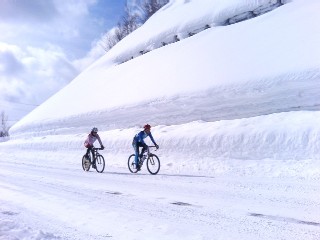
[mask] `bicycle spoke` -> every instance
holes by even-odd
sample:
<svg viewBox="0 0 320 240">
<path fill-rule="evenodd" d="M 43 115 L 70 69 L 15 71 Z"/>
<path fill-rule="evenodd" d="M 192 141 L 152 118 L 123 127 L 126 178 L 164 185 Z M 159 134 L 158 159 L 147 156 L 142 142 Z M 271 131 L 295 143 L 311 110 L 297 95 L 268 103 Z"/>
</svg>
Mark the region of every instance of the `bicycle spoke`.
<svg viewBox="0 0 320 240">
<path fill-rule="evenodd" d="M 96 171 L 100 173 L 101 173 L 103 172 L 105 167 L 105 163 L 104 159 L 102 155 L 98 155 L 96 159 Z"/>
<path fill-rule="evenodd" d="M 155 155 L 153 154 L 147 161 L 147 168 L 149 172 L 150 173 L 154 175 L 158 173 L 160 169 L 160 162 L 159 158 Z"/>
<path fill-rule="evenodd" d="M 85 155 L 84 155 L 82 159 L 82 167 L 84 171 L 89 171 L 91 163 L 90 164 L 90 159 L 87 159 Z"/>
<path fill-rule="evenodd" d="M 135 154 L 133 154 L 129 156 L 128 161 L 128 168 L 131 173 L 136 173 L 137 171 L 135 163 Z"/>
</svg>

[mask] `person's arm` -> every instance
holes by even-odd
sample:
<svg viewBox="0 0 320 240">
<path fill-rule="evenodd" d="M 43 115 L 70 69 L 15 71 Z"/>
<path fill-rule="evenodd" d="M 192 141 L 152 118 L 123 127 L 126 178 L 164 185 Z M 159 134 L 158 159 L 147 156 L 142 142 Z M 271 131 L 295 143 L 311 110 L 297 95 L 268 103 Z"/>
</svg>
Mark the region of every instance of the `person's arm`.
<svg viewBox="0 0 320 240">
<path fill-rule="evenodd" d="M 86 147 L 90 146 L 89 145 L 89 141 L 88 136 L 85 140 L 84 145 Z"/>
<path fill-rule="evenodd" d="M 149 133 L 149 136 L 151 140 L 155 146 L 159 146 L 158 145 L 156 142 L 156 140 L 155 142 L 151 133 Z"/>
<path fill-rule="evenodd" d="M 104 149 L 104 147 L 101 140 L 99 135 L 97 133 L 97 138 L 102 149 Z"/>
</svg>

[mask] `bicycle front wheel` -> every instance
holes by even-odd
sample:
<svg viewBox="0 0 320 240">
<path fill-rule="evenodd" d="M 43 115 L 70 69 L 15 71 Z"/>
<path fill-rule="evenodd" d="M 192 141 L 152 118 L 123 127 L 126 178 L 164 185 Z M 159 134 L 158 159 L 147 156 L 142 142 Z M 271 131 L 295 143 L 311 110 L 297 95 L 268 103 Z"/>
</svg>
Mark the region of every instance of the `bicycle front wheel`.
<svg viewBox="0 0 320 240">
<path fill-rule="evenodd" d="M 84 171 L 89 171 L 90 170 L 91 162 L 90 164 L 90 159 L 86 158 L 86 155 L 84 155 L 82 159 L 82 167 Z"/>
<path fill-rule="evenodd" d="M 136 165 L 135 164 L 135 154 L 133 154 L 129 156 L 128 161 L 128 168 L 131 173 L 137 173 Z"/>
<path fill-rule="evenodd" d="M 97 172 L 102 173 L 104 171 L 105 167 L 105 161 L 103 156 L 99 154 L 99 155 L 96 156 L 96 170 Z"/>
<path fill-rule="evenodd" d="M 147 160 L 147 168 L 150 174 L 154 175 L 158 173 L 160 169 L 160 161 L 158 157 L 154 154 L 152 154 Z"/>
</svg>

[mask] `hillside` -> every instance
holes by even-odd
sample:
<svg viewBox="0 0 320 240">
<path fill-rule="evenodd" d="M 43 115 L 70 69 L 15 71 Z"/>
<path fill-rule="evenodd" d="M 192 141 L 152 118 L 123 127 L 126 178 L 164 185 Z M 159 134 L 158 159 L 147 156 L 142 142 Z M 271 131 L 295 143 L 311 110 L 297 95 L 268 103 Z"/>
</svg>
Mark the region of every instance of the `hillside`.
<svg viewBox="0 0 320 240">
<path fill-rule="evenodd" d="M 95 125 L 107 136 L 117 129 L 137 129 L 147 122 L 154 126 L 155 135 L 160 135 L 157 129 L 163 129 L 167 133 L 166 126 L 176 125 L 179 130 L 181 125 L 196 121 L 204 127 L 213 129 L 205 141 L 215 154 L 210 157 L 219 155 L 243 158 L 243 151 L 250 158 L 273 158 L 277 156 L 284 158 L 318 158 L 319 149 L 316 141 L 306 141 L 304 137 L 318 134 L 317 122 L 320 105 L 319 95 L 320 59 L 320 50 L 318 46 L 320 32 L 315 23 L 319 18 L 317 11 L 319 2 L 297 0 L 289 2 L 270 11 L 250 19 L 227 25 L 234 17 L 258 9 L 272 8 L 276 2 L 270 1 L 243 1 L 231 4 L 223 4 L 219 1 L 174 1 L 164 7 L 140 28 L 124 39 L 109 52 L 76 78 L 67 86 L 15 125 L 10 131 L 13 140 L 25 137 L 35 137 L 39 136 L 85 134 Z M 182 40 L 156 48 L 152 43 L 159 43 L 177 35 Z M 190 37 L 185 34 L 206 25 L 211 25 Z M 164 146 L 173 141 L 165 135 L 159 140 Z M 130 148 L 130 138 L 121 144 L 122 149 Z M 75 138 L 74 151 L 82 145 L 81 141 Z M 112 142 L 108 142 L 111 151 L 120 151 Z M 270 121 L 285 126 L 280 129 L 274 125 L 270 125 Z M 298 123 L 300 119 L 307 119 L 303 127 Z M 237 131 L 229 132 L 232 125 L 238 126 Z M 141 50 L 150 52 L 136 56 Z M 195 132 L 193 138 L 203 138 Z M 223 130 L 216 131 L 217 126 L 223 126 Z M 134 59 L 121 63 L 131 56 Z M 272 146 L 269 139 L 274 139 Z M 252 149 L 259 149 L 257 154 Z M 296 148 L 297 144 L 303 148 Z M 259 148 L 254 147 L 259 143 Z M 241 139 L 247 139 L 244 143 Z"/>
</svg>

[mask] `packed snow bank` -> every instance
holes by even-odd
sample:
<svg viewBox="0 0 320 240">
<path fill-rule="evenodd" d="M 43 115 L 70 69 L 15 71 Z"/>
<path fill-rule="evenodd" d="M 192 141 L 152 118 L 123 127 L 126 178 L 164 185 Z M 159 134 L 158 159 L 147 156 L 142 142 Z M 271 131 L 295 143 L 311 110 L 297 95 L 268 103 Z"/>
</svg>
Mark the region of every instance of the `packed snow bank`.
<svg viewBox="0 0 320 240">
<path fill-rule="evenodd" d="M 102 111 L 88 112 L 84 114 L 62 117 L 59 119 L 43 119 L 40 125 L 37 123 L 21 126 L 18 131 L 10 138 L 15 138 L 35 136 L 44 136 L 52 134 L 67 134 L 87 132 L 93 125 L 97 126 L 104 131 L 114 129 L 122 129 L 140 126 L 146 121 L 153 126 L 158 125 L 177 125 L 194 121 L 203 121 L 210 122 L 222 120 L 234 120 L 275 113 L 283 112 L 309 110 L 320 110 L 320 72 L 316 69 L 307 72 L 292 74 L 285 74 L 276 78 L 268 79 L 264 79 L 259 82 L 255 81 L 244 84 L 236 84 L 225 87 L 219 87 L 205 90 L 190 94 L 182 94 L 166 98 L 160 98 L 135 104 L 112 108 L 107 111 Z M 56 114 L 61 114 L 62 111 L 57 111 Z M 289 83 L 287 79 L 291 80 Z"/>
<path fill-rule="evenodd" d="M 320 40 L 320 32 L 314 23 L 320 17 L 317 11 L 320 3 L 313 1 L 295 1 L 259 17 L 226 27 L 212 28 L 177 43 L 169 45 L 117 66 L 108 65 L 111 57 L 125 53 L 123 44 L 133 43 L 132 36 L 129 36 L 90 68 L 79 76 L 70 84 L 51 98 L 14 126 L 9 133 L 14 136 L 20 134 L 51 131 L 56 125 L 62 128 L 78 127 L 77 119 L 81 118 L 81 122 L 85 128 L 107 122 L 101 126 L 112 129 L 137 126 L 137 119 L 140 114 L 139 123 L 151 121 L 153 125 L 169 124 L 180 124 L 196 120 L 215 121 L 220 119 L 213 117 L 211 106 L 224 110 L 226 101 L 228 109 L 235 109 L 240 112 L 248 108 L 246 104 L 241 110 L 238 102 L 246 103 L 250 102 L 270 103 L 268 111 L 258 111 L 261 105 L 257 105 L 256 114 L 243 115 L 236 113 L 226 119 L 235 119 L 239 117 L 248 117 L 295 109 L 302 109 L 306 106 L 318 106 L 319 91 L 314 92 L 309 96 L 306 104 L 304 92 L 319 88 L 319 77 L 320 54 L 318 44 Z M 179 111 L 165 122 L 163 118 L 166 110 L 165 105 L 174 111 L 184 106 L 191 117 L 187 118 Z M 294 86 L 296 79 L 300 82 L 296 87 L 295 93 L 289 101 L 280 101 L 288 95 L 283 86 Z M 161 25 L 161 18 L 169 8 L 155 15 Z M 239 102 L 239 95 L 235 94 L 238 88 L 243 94 L 243 99 Z M 219 91 L 223 101 L 212 96 Z M 185 5 L 191 4 L 197 6 L 198 1 L 188 1 Z M 307 91 L 303 86 L 303 81 L 309 86 Z M 249 87 L 249 93 L 245 93 L 245 87 Z M 143 33 L 144 25 L 138 30 Z M 211 91 L 204 97 L 204 91 Z M 269 93 L 265 94 L 266 85 Z M 304 89 L 299 93 L 298 87 Z M 178 19 L 186 18 L 178 15 Z M 233 9 L 239 9 L 237 4 Z M 191 95 L 194 101 L 189 101 Z M 146 36 L 140 35 L 141 40 Z M 145 114 L 140 115 L 145 109 Z M 199 103 L 202 107 L 199 111 Z"/>
<path fill-rule="evenodd" d="M 262 170 L 257 166 L 249 167 L 267 159 L 271 161 L 284 160 L 295 160 L 295 174 L 299 171 L 299 164 L 303 161 L 313 160 L 312 164 L 316 164 L 320 156 L 319 138 L 320 100 L 320 30 L 314 23 L 320 16 L 317 11 L 320 2 L 297 0 L 259 17 L 226 27 L 211 28 L 185 40 L 158 49 L 133 60 L 116 66 L 111 64 L 112 54 L 125 52 L 120 44 L 79 76 L 70 84 L 11 128 L 11 140 L 0 145 L 2 151 L 28 150 L 38 150 L 47 154 L 44 159 L 65 161 L 66 157 L 70 152 L 72 161 L 78 161 L 84 151 L 83 144 L 86 135 L 93 126 L 98 127 L 105 145 L 107 158 L 112 160 L 110 164 L 125 168 L 128 155 L 132 153 L 131 140 L 145 122 L 151 124 L 155 138 L 161 147 L 160 153 L 167 171 L 200 173 L 204 171 L 215 173 L 228 169 L 239 168 L 237 164 L 244 160 L 260 160 L 244 164 L 241 172 Z M 319 174 L 317 165 L 313 168 L 305 168 L 313 176 Z M 263 172 L 279 172 L 267 164 Z M 184 4 L 194 4 L 199 1 L 189 1 Z M 165 10 L 156 15 L 159 19 Z M 130 41 L 130 35 L 123 42 Z"/>
<path fill-rule="evenodd" d="M 315 160 L 320 159 L 320 127 L 318 123 L 320 116 L 320 111 L 295 112 L 281 113 L 236 120 L 224 120 L 213 122 L 206 122 L 198 121 L 185 124 L 166 126 L 162 125 L 153 128 L 153 135 L 160 147 L 158 153 L 162 161 L 162 167 L 166 172 L 204 174 L 214 174 L 226 172 L 240 168 L 239 173 L 247 174 L 251 171 L 257 174 L 278 174 L 285 173 L 289 171 L 281 171 L 282 168 L 295 166 L 293 175 L 298 175 L 300 171 L 307 171 L 304 176 L 315 177 L 320 177 L 320 166 L 310 167 L 310 163 L 305 169 L 306 159 Z M 0 144 L 0 150 L 4 152 L 19 152 L 24 150 L 29 151 L 37 151 L 47 153 L 43 157 L 44 161 L 52 161 L 53 165 L 59 163 L 64 164 L 68 162 L 80 165 L 81 158 L 85 151 L 83 143 L 88 133 L 74 134 L 49 135 L 44 137 L 21 138 Z M 108 166 L 127 168 L 127 157 L 133 152 L 131 144 L 133 136 L 141 129 L 131 128 L 129 129 L 117 129 L 99 132 L 106 149 L 103 153 L 106 157 Z M 293 163 L 283 162 L 283 160 L 294 160 Z M 314 160 L 312 164 L 320 163 Z M 260 163 L 265 167 L 259 167 Z"/>
<path fill-rule="evenodd" d="M 9 215 L 14 214 L 12 215 L 18 214 L 8 211 L 3 211 L 1 212 L 0 213 L 0 239 L 2 240 L 27 239 L 34 240 L 32 239 L 39 240 L 57 240 L 61 239 L 60 237 L 56 236 L 53 234 L 44 232 L 40 230 L 34 230 L 27 226 L 22 226 L 24 225 L 7 219 Z"/>
</svg>

